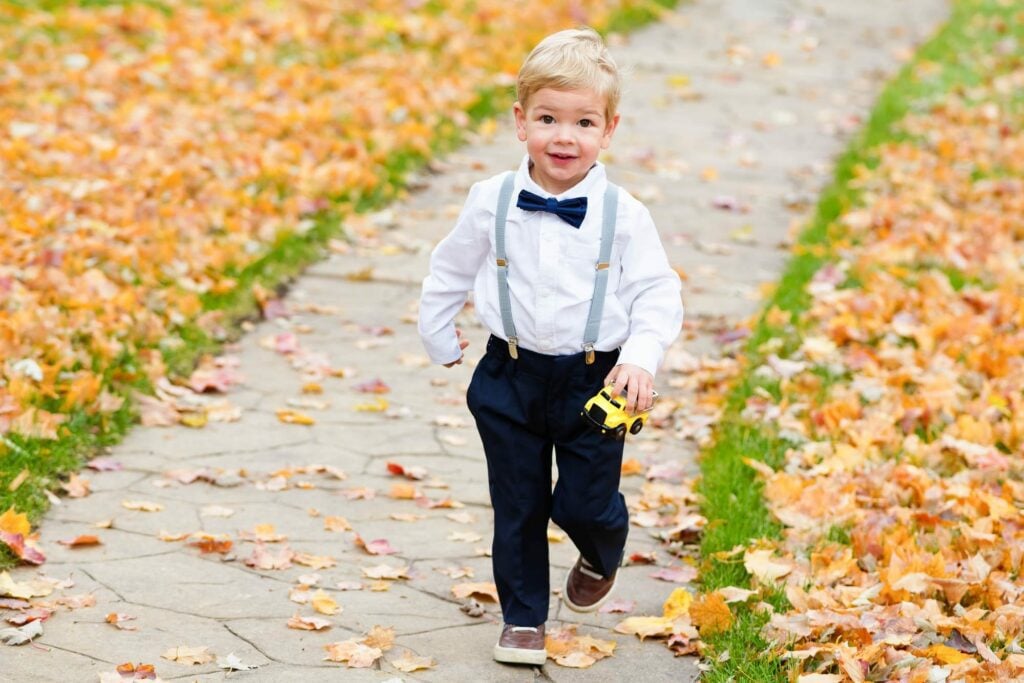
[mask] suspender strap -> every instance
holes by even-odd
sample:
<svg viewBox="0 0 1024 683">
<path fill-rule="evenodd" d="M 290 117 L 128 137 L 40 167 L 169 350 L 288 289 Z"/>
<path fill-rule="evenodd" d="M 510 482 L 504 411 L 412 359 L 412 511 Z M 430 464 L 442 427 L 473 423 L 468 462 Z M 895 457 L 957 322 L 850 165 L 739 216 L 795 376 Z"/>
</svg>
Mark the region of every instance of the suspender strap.
<svg viewBox="0 0 1024 683">
<path fill-rule="evenodd" d="M 511 171 L 505 175 L 499 194 L 495 220 L 495 241 L 499 304 L 503 328 L 505 334 L 508 341 L 510 358 L 518 359 L 518 340 L 512 316 L 510 295 L 508 284 L 508 263 L 505 248 L 505 231 L 507 215 L 513 189 L 514 175 Z"/>
<path fill-rule="evenodd" d="M 587 364 L 593 364 L 595 357 L 594 346 L 597 341 L 606 293 L 610 258 L 615 230 L 618 199 L 618 187 L 608 182 L 604 198 L 601 240 L 599 258 L 596 268 L 595 285 L 585 330 L 583 347 Z M 508 281 L 508 265 L 505 243 L 506 222 L 513 189 L 514 173 L 508 172 L 504 177 L 499 193 L 495 219 L 495 245 L 499 304 L 504 332 L 508 340 L 510 358 L 518 359 L 518 339 L 513 321 Z"/>
<path fill-rule="evenodd" d="M 598 339 L 606 293 L 610 258 L 615 230 L 618 199 L 618 187 L 608 182 L 604 198 L 601 241 L 599 258 L 596 268 L 594 291 L 585 330 L 583 347 L 587 364 L 592 364 L 594 360 L 594 345 Z"/>
</svg>

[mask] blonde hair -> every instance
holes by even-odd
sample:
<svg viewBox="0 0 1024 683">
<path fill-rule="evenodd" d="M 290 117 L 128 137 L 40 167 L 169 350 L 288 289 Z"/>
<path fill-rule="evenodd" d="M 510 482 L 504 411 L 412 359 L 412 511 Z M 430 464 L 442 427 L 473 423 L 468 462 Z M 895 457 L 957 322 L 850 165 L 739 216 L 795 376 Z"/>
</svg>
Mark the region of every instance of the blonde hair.
<svg viewBox="0 0 1024 683">
<path fill-rule="evenodd" d="M 606 100 L 606 118 L 611 119 L 616 113 L 621 91 L 619 71 L 600 36 L 593 28 L 581 27 L 561 31 L 547 36 L 532 50 L 520 68 L 516 84 L 517 98 L 521 106 L 526 108 L 530 97 L 542 88 L 565 89 L 592 89 Z"/>
</svg>

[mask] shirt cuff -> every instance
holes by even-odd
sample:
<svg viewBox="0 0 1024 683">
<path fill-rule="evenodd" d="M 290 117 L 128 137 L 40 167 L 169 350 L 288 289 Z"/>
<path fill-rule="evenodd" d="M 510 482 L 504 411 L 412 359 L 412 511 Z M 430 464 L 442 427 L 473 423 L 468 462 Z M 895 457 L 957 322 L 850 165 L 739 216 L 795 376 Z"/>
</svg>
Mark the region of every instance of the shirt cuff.
<svg viewBox="0 0 1024 683">
<path fill-rule="evenodd" d="M 631 336 L 623 345 L 617 363 L 622 364 L 630 364 L 638 366 L 647 371 L 654 377 L 663 359 L 664 351 L 661 345 L 657 340 L 647 337 Z"/>
<path fill-rule="evenodd" d="M 422 343 L 432 363 L 440 365 L 445 365 L 457 361 L 462 357 L 463 353 L 459 346 L 458 339 L 454 334 L 449 335 L 444 335 L 443 341 L 432 337 L 421 336 Z"/>
</svg>

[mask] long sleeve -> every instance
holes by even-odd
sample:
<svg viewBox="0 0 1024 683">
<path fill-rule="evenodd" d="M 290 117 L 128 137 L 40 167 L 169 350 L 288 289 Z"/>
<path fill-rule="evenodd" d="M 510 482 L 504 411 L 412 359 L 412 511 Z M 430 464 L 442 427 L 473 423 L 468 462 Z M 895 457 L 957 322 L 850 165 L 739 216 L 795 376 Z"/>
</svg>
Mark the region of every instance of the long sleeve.
<svg viewBox="0 0 1024 683">
<path fill-rule="evenodd" d="M 429 273 L 423 282 L 418 314 L 418 330 L 427 353 L 433 363 L 446 364 L 459 359 L 462 354 L 455 331 L 454 319 L 465 303 L 469 291 L 473 289 L 475 278 L 490 249 L 488 228 L 493 214 L 480 205 L 481 184 L 477 183 L 471 189 L 465 205 L 453 229 L 435 248 L 431 255 Z"/>
<path fill-rule="evenodd" d="M 683 317 L 683 309 L 680 296 L 680 278 L 669 264 L 652 218 L 645 207 L 638 214 L 638 223 L 630 241 L 622 255 L 622 273 L 616 294 L 629 313 L 629 334 L 622 347 L 619 362 L 634 364 L 655 375 L 664 357 L 665 352 L 680 333 Z"/>
</svg>

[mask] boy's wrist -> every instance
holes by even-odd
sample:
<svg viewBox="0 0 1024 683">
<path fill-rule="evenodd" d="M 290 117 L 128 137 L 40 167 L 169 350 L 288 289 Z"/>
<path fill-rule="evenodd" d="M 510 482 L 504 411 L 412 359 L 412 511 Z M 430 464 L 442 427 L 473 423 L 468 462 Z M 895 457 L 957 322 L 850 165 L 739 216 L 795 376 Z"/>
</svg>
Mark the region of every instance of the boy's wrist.
<svg viewBox="0 0 1024 683">
<path fill-rule="evenodd" d="M 623 345 L 618 360 L 618 364 L 629 364 L 637 366 L 648 372 L 654 378 L 660 365 L 664 353 L 660 343 L 654 339 L 641 337 L 633 335 Z"/>
</svg>

